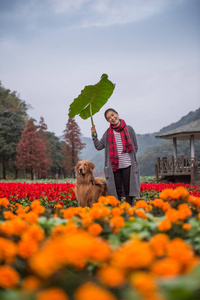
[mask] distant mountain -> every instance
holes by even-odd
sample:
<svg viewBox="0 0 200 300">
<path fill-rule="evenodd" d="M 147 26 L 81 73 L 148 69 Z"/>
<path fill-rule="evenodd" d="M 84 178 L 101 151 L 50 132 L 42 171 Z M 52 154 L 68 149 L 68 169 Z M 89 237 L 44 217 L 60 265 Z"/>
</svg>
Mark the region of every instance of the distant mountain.
<svg viewBox="0 0 200 300">
<path fill-rule="evenodd" d="M 194 121 L 200 119 L 200 108 L 190 112 L 185 116 L 184 116 L 178 121 L 167 126 L 162 128 L 159 132 L 155 132 L 150 134 L 137 134 L 137 138 L 139 149 L 137 155 L 139 163 L 140 169 L 140 173 L 142 176 L 149 175 L 154 175 L 155 173 L 154 167 L 158 157 L 167 156 L 169 157 L 173 155 L 173 149 L 171 141 L 167 141 L 160 139 L 155 138 L 155 136 L 168 131 L 187 124 Z M 100 151 L 97 151 L 94 146 L 91 138 L 86 137 L 82 137 L 82 142 L 86 144 L 85 148 L 82 151 L 80 157 L 82 159 L 91 161 L 96 165 L 95 169 L 96 173 L 101 173 L 103 169 L 104 165 L 104 150 Z M 189 140 L 178 145 L 178 153 L 182 153 L 188 156 L 189 154 Z M 197 140 L 196 145 L 200 144 Z M 200 146 L 197 148 L 200 149 Z"/>
<path fill-rule="evenodd" d="M 162 128 L 159 132 L 159 133 L 163 133 L 174 129 L 188 124 L 199 119 L 200 119 L 200 108 L 194 111 L 189 112 L 186 116 L 184 116 L 177 122 L 171 124 L 167 126 Z"/>
</svg>

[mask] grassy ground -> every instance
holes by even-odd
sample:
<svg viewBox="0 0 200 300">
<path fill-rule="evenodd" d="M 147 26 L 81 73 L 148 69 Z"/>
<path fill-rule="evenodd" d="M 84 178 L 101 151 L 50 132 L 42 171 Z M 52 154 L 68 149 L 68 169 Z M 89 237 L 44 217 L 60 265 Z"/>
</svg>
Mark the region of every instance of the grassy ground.
<svg viewBox="0 0 200 300">
<path fill-rule="evenodd" d="M 74 183 L 76 180 L 76 178 L 67 178 L 63 179 L 43 179 L 37 180 L 39 179 L 34 180 L 26 179 L 8 179 L 6 180 L 0 179 L 0 182 L 19 182 L 34 183 L 38 182 L 49 183 L 54 183 L 52 182 L 59 183 L 66 183 L 64 182 Z M 156 180 L 155 176 L 142 176 L 140 177 L 141 183 L 147 183 L 156 182 Z"/>
</svg>

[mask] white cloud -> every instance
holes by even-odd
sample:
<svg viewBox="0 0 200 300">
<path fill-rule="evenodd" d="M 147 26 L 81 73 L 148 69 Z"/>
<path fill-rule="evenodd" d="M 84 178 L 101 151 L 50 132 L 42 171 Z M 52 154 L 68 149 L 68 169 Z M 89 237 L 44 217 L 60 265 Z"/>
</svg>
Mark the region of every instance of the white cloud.
<svg viewBox="0 0 200 300">
<path fill-rule="evenodd" d="M 82 8 L 86 3 L 91 2 L 91 0 L 59 0 L 53 0 L 53 4 L 55 7 L 55 12 L 58 13 L 68 13 L 70 11 L 74 10 L 78 10 Z"/>
<path fill-rule="evenodd" d="M 85 27 L 96 26 L 107 26 L 119 24 L 123 24 L 135 22 L 151 17 L 157 14 L 162 12 L 172 6 L 178 5 L 185 1 L 185 0 L 124 0 L 67 0 L 52 0 L 55 8 L 55 12 L 61 14 L 67 14 L 73 11 L 82 11 L 79 21 L 81 25 Z"/>
</svg>

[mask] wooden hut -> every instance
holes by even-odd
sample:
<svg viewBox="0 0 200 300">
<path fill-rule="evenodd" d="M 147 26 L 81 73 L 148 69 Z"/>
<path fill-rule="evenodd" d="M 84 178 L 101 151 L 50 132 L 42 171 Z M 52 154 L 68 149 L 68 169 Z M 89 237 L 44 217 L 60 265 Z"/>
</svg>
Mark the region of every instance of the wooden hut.
<svg viewBox="0 0 200 300">
<path fill-rule="evenodd" d="M 196 185 L 200 187 L 200 162 L 199 158 L 195 154 L 195 140 L 200 140 L 200 119 L 199 119 L 184 126 L 179 127 L 175 129 L 156 136 L 156 138 L 165 139 L 169 139 L 173 141 L 173 156 L 170 158 L 163 157 L 163 158 L 158 157 L 155 167 L 155 173 L 157 179 L 166 180 L 172 182 L 182 182 Z M 177 140 L 190 140 L 190 157 L 183 157 L 185 156 L 178 157 L 177 152 Z"/>
</svg>

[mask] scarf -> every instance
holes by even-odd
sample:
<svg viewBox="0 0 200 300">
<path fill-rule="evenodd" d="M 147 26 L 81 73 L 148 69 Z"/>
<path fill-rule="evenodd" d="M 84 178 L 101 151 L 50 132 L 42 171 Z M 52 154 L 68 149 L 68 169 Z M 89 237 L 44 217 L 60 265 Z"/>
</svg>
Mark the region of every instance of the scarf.
<svg viewBox="0 0 200 300">
<path fill-rule="evenodd" d="M 122 153 L 128 153 L 134 151 L 132 143 L 130 137 L 127 127 L 127 126 L 124 120 L 120 119 L 120 125 L 117 127 L 116 127 L 112 125 L 108 128 L 107 134 L 109 146 L 110 157 L 110 161 L 114 172 L 119 169 L 119 160 L 116 143 L 114 134 L 113 130 L 120 132 L 123 146 L 123 150 Z"/>
</svg>

